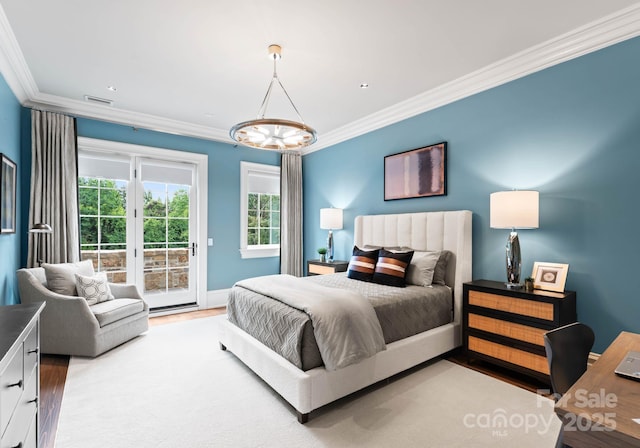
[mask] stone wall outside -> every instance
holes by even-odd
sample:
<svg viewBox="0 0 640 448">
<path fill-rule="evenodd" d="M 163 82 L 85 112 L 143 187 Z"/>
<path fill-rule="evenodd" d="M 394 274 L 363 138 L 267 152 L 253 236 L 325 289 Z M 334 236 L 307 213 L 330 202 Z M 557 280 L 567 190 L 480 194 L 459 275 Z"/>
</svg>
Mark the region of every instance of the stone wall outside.
<svg viewBox="0 0 640 448">
<path fill-rule="evenodd" d="M 175 249 L 144 249 L 144 261 L 145 271 L 144 276 L 145 292 L 164 290 L 166 277 L 169 274 L 168 289 L 180 289 L 188 287 L 189 248 L 179 248 Z M 109 281 L 115 283 L 126 283 L 126 250 L 103 250 L 100 255 L 101 267 L 98 266 L 98 252 L 83 250 L 81 254 L 83 260 L 92 260 L 95 270 L 105 272 Z M 167 262 L 167 251 L 170 270 L 164 270 Z"/>
</svg>

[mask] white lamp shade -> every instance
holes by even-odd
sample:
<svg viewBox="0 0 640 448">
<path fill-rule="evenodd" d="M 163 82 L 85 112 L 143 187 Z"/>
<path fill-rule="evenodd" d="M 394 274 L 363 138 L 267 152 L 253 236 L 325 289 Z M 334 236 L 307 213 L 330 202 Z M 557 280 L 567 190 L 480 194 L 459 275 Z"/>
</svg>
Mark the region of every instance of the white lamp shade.
<svg viewBox="0 0 640 448">
<path fill-rule="evenodd" d="M 343 228 L 343 210 L 336 208 L 324 208 L 320 210 L 320 228 L 327 230 L 338 230 Z"/>
<path fill-rule="evenodd" d="M 536 191 L 517 191 L 511 191 L 495 192 L 490 195 L 490 228 L 509 228 L 531 229 L 539 227 L 539 193 Z"/>
</svg>

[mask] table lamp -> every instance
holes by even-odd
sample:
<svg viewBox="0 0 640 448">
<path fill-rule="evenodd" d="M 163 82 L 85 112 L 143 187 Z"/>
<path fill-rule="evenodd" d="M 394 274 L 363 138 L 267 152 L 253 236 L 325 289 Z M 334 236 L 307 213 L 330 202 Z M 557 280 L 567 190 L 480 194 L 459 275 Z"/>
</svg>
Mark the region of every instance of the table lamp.
<svg viewBox="0 0 640 448">
<path fill-rule="evenodd" d="M 522 261 L 519 240 L 516 229 L 533 229 L 539 227 L 539 193 L 535 191 L 523 191 L 515 190 L 511 191 L 494 192 L 490 196 L 490 227 L 500 229 L 511 229 L 506 246 L 506 265 L 507 279 L 506 286 L 510 288 L 521 288 L 520 278 Z"/>
<path fill-rule="evenodd" d="M 334 260 L 334 247 L 332 230 L 339 230 L 343 228 L 343 210 L 336 208 L 324 208 L 320 210 L 320 228 L 324 230 L 329 230 L 327 240 L 327 250 L 328 262 L 332 263 Z"/>
</svg>

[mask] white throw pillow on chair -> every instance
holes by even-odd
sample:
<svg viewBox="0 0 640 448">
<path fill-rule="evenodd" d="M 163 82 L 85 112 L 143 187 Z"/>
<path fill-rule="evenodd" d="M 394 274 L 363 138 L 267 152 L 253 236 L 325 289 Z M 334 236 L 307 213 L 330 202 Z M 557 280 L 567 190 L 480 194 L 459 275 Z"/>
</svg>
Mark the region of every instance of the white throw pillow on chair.
<svg viewBox="0 0 640 448">
<path fill-rule="evenodd" d="M 78 295 L 86 299 L 88 304 L 92 305 L 114 299 L 108 284 L 106 273 L 99 273 L 94 276 L 86 276 L 78 274 L 75 274 L 77 292 L 78 290 Z"/>
</svg>

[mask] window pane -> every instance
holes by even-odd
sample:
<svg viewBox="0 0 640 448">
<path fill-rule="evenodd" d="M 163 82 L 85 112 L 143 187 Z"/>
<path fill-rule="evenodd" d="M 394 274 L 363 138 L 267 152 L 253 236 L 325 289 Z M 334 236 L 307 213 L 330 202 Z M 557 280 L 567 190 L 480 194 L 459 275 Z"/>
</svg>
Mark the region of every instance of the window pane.
<svg viewBox="0 0 640 448">
<path fill-rule="evenodd" d="M 165 217 L 167 212 L 166 207 L 166 196 L 165 185 L 151 182 L 144 182 L 144 193 L 143 197 L 144 201 L 144 217 Z"/>
<path fill-rule="evenodd" d="M 96 244 L 98 241 L 98 217 L 80 217 L 80 226 L 81 244 Z"/>
<path fill-rule="evenodd" d="M 186 219 L 170 219 L 168 222 L 168 242 L 189 242 L 189 221 Z"/>
<path fill-rule="evenodd" d="M 259 234 L 259 244 L 270 244 L 270 231 L 267 227 L 266 229 L 260 229 Z"/>
<path fill-rule="evenodd" d="M 248 229 L 247 233 L 247 237 L 248 241 L 247 240 L 248 245 L 256 245 L 259 243 L 258 238 L 258 230 L 254 228 L 252 229 Z"/>
<path fill-rule="evenodd" d="M 258 208 L 258 195 L 254 193 L 250 193 L 248 196 L 248 209 L 250 210 L 254 210 Z"/>
<path fill-rule="evenodd" d="M 165 268 L 167 261 L 167 248 L 155 248 L 151 249 L 145 248 L 144 251 L 144 269 L 161 268 Z"/>
<path fill-rule="evenodd" d="M 101 232 L 101 243 L 119 243 L 126 244 L 126 218 L 100 218 Z"/>
<path fill-rule="evenodd" d="M 278 212 L 272 212 L 271 217 L 272 218 L 271 227 L 280 227 L 280 213 Z"/>
<path fill-rule="evenodd" d="M 86 177 L 79 177 L 78 180 L 78 185 L 81 186 L 90 186 L 97 187 L 99 183 L 98 179 Z"/>
<path fill-rule="evenodd" d="M 248 215 L 248 226 L 249 228 L 253 228 L 258 226 L 257 214 L 257 210 L 249 210 Z"/>
<path fill-rule="evenodd" d="M 260 205 L 260 210 L 270 210 L 271 205 L 270 200 L 270 195 L 267 195 L 261 194 L 259 199 Z"/>
<path fill-rule="evenodd" d="M 280 196 L 278 195 L 273 195 L 272 198 L 272 210 L 277 211 L 281 210 L 280 209 Z"/>
<path fill-rule="evenodd" d="M 78 191 L 79 207 L 79 211 L 80 215 L 97 215 L 98 209 L 98 190 L 93 188 L 84 188 L 80 187 Z"/>
<path fill-rule="evenodd" d="M 163 242 L 167 241 L 166 230 L 166 219 L 150 218 L 145 218 L 143 223 L 144 229 L 144 242 L 147 243 L 159 242 Z"/>
<path fill-rule="evenodd" d="M 122 216 L 126 216 L 126 190 L 110 189 L 102 189 L 100 192 L 100 211 L 101 215 Z"/>
<path fill-rule="evenodd" d="M 271 217 L 271 213 L 268 211 L 261 211 L 260 218 L 260 227 L 269 227 L 270 225 Z"/>
<path fill-rule="evenodd" d="M 271 229 L 271 244 L 280 244 L 280 230 L 278 229 Z"/>
<path fill-rule="evenodd" d="M 188 190 L 183 187 L 179 186 L 171 185 L 169 188 L 169 205 L 168 205 L 170 217 L 180 217 L 189 218 L 189 201 Z"/>
<path fill-rule="evenodd" d="M 156 271 L 144 270 L 144 286 L 145 292 L 166 292 L 166 270 L 162 270 Z"/>
</svg>

